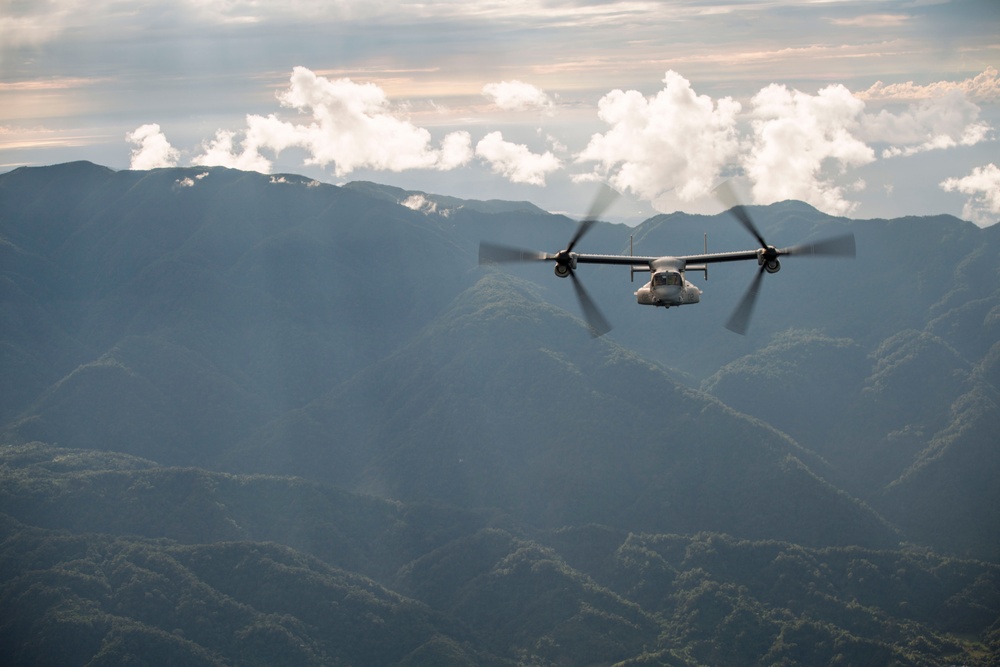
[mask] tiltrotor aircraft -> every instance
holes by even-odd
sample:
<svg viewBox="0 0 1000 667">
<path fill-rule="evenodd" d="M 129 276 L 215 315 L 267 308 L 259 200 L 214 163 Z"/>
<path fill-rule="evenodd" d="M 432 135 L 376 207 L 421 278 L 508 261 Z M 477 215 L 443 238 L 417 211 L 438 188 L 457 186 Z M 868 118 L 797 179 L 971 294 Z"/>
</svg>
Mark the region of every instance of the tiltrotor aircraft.
<svg viewBox="0 0 1000 667">
<path fill-rule="evenodd" d="M 736 203 L 728 210 L 757 240 L 761 247 L 751 250 L 679 256 L 645 256 L 574 253 L 575 246 L 618 195 L 613 189 L 603 187 L 566 248 L 554 254 L 482 242 L 479 251 L 479 264 L 530 261 L 553 261 L 556 276 L 571 279 L 582 310 L 593 335 L 601 336 L 612 328 L 576 275 L 578 264 L 608 264 L 629 266 L 633 274 L 648 271 L 651 279 L 634 293 L 639 304 L 668 308 L 700 302 L 702 290 L 687 280 L 685 271 L 701 271 L 707 275 L 708 264 L 756 259 L 759 269 L 745 293 L 725 325 L 729 330 L 742 335 L 747 329 L 764 273 L 777 273 L 781 267 L 779 258 L 786 256 L 830 256 L 855 257 L 855 239 L 851 233 L 819 241 L 780 249 L 767 243 L 742 204 Z M 725 182 L 716 189 L 716 194 L 727 204 L 738 202 L 729 184 Z"/>
</svg>

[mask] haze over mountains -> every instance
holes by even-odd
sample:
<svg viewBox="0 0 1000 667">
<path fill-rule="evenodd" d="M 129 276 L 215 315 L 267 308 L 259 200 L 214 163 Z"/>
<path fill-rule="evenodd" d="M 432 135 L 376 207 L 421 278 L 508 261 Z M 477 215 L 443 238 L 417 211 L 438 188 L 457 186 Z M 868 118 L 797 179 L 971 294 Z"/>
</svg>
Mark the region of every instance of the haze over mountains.
<svg viewBox="0 0 1000 667">
<path fill-rule="evenodd" d="M 577 223 L 524 202 L 474 201 L 356 182 L 337 188 L 292 175 L 270 176 L 218 168 L 115 172 L 88 162 L 20 169 L 0 176 L 2 497 L 3 529 L 0 647 L 15 663 L 110 664 L 155 650 L 176 660 L 208 664 L 822 664 L 991 664 L 1000 653 L 1000 392 L 1000 232 L 946 216 L 862 221 L 830 217 L 796 201 L 749 209 L 769 242 L 783 246 L 851 231 L 858 241 L 856 261 L 788 258 L 777 275 L 767 275 L 748 336 L 736 336 L 722 327 L 757 267 L 738 263 L 710 268 L 701 304 L 666 311 L 636 306 L 626 268 L 581 266 L 578 274 L 616 329 L 594 340 L 581 322 L 570 284 L 553 277 L 550 266 L 478 267 L 477 243 L 487 240 L 553 251 L 565 246 Z M 696 253 L 746 248 L 755 243 L 731 217 L 675 214 L 654 217 L 634 229 L 602 222 L 580 243 L 582 252 Z"/>
</svg>

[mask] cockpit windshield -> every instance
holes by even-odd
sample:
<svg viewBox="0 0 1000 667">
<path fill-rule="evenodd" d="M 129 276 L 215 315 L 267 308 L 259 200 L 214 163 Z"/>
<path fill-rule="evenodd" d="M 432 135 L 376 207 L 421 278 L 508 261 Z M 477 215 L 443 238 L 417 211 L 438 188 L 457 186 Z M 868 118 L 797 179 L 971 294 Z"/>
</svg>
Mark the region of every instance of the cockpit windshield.
<svg viewBox="0 0 1000 667">
<path fill-rule="evenodd" d="M 680 286 L 682 282 L 680 274 L 676 272 L 663 272 L 653 275 L 653 287 L 664 286 Z"/>
</svg>

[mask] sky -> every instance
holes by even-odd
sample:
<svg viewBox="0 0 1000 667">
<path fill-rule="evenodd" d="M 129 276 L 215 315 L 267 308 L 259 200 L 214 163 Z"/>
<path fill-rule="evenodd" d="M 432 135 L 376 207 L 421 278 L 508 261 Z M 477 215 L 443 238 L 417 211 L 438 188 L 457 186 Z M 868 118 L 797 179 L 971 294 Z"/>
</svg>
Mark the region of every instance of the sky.
<svg viewBox="0 0 1000 667">
<path fill-rule="evenodd" d="M 743 0 L 426 0 L 422 3 L 363 0 L 0 0 L 0 171 L 85 159 L 119 170 L 219 165 L 274 174 L 295 173 L 335 185 L 359 179 L 463 198 L 528 200 L 548 210 L 582 216 L 602 181 L 623 194 L 604 218 L 633 223 L 660 212 L 716 213 L 725 207 L 712 190 L 730 179 L 747 204 L 800 199 L 827 213 L 861 219 L 949 213 L 984 227 L 1000 222 L 1000 3 L 995 0 Z"/>
</svg>

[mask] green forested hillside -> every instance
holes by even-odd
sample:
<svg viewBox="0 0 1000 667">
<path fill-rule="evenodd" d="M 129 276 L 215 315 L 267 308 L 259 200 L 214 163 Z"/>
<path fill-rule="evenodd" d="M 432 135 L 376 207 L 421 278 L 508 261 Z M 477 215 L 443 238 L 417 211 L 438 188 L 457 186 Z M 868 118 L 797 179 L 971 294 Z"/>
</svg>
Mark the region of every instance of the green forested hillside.
<svg viewBox="0 0 1000 667">
<path fill-rule="evenodd" d="M 287 472 L 408 501 L 430 501 L 460 506 L 497 507 L 544 527 L 596 522 L 634 531 L 694 532 L 716 530 L 753 538 L 779 538 L 817 546 L 858 544 L 883 547 L 898 543 L 899 535 L 871 509 L 825 482 L 826 463 L 778 432 L 670 379 L 670 374 L 608 341 L 593 341 L 574 321 L 532 298 L 528 288 L 501 275 L 488 275 L 461 297 L 417 340 L 356 376 L 334 392 L 264 430 L 250 447 L 240 442 L 220 467 L 253 469 L 287 463 Z"/>
<path fill-rule="evenodd" d="M 634 533 L 597 525 L 541 530 L 496 513 L 404 504 L 351 495 L 292 477 L 240 476 L 189 469 L 166 469 L 125 456 L 56 449 L 37 444 L 8 448 L 4 457 L 3 504 L 13 515 L 3 521 L 0 642 L 15 663 L 111 664 L 156 650 L 165 664 L 513 664 L 527 662 L 586 664 L 910 664 L 915 665 L 988 664 L 999 647 L 995 621 L 1000 612 L 1000 567 L 944 557 L 922 550 L 874 550 L 857 547 L 809 548 L 787 542 L 742 540 L 718 533 L 676 534 Z"/>
<path fill-rule="evenodd" d="M 757 268 L 733 264 L 711 269 L 701 304 L 667 311 L 636 306 L 626 271 L 615 267 L 581 267 L 579 274 L 616 329 L 594 340 L 580 320 L 570 284 L 553 278 L 550 266 L 478 267 L 480 239 L 557 251 L 574 233 L 575 222 L 521 202 L 479 202 L 360 183 L 335 188 L 292 175 L 278 177 L 215 168 L 117 172 L 84 162 L 0 174 L 0 649 L 12 664 L 275 664 L 992 665 L 1000 654 L 1000 460 L 994 443 L 1000 430 L 1000 235 L 947 216 L 865 221 L 830 218 L 797 201 L 749 209 L 769 240 L 783 246 L 851 230 L 859 245 L 857 261 L 787 261 L 778 275 L 767 275 L 749 334 L 739 337 L 721 327 Z M 636 228 L 600 223 L 580 245 L 584 252 L 646 253 L 699 253 L 707 231 L 711 251 L 752 247 L 753 242 L 730 217 L 675 214 L 652 218 Z"/>
</svg>

